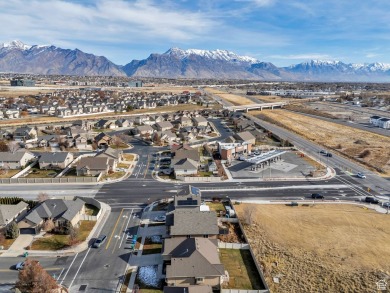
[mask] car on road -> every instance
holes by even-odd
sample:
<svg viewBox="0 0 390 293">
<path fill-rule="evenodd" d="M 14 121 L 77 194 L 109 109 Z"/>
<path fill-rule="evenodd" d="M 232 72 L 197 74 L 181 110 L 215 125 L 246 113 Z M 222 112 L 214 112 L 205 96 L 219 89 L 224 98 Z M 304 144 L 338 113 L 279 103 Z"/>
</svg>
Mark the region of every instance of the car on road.
<svg viewBox="0 0 390 293">
<path fill-rule="evenodd" d="M 323 150 L 322 151 L 321 149 L 320 154 L 325 155 L 327 154 L 327 151 Z"/>
<path fill-rule="evenodd" d="M 166 220 L 166 216 L 162 215 L 156 217 L 155 216 L 154 221 L 160 222 L 164 222 Z"/>
<path fill-rule="evenodd" d="M 93 245 L 94 248 L 98 248 L 106 241 L 107 237 L 106 235 L 100 235 L 95 241 Z"/>
<path fill-rule="evenodd" d="M 366 175 L 364 173 L 360 172 L 358 172 L 356 176 L 359 178 L 365 179 L 366 177 Z"/>
<path fill-rule="evenodd" d="M 18 270 L 23 270 L 25 265 L 25 264 L 24 260 L 23 262 L 19 262 L 15 265 L 15 269 Z"/>
<path fill-rule="evenodd" d="M 369 197 L 365 197 L 365 202 L 375 204 L 379 204 L 379 200 L 373 197 L 367 196 Z"/>
<path fill-rule="evenodd" d="M 318 193 L 313 193 L 312 195 L 311 193 L 311 197 L 314 199 L 324 199 L 324 196 Z"/>
<path fill-rule="evenodd" d="M 325 155 L 328 157 L 332 157 L 332 153 L 329 153 L 329 152 Z"/>
<path fill-rule="evenodd" d="M 390 202 L 383 202 L 382 205 L 382 207 L 386 208 L 390 208 Z"/>
</svg>

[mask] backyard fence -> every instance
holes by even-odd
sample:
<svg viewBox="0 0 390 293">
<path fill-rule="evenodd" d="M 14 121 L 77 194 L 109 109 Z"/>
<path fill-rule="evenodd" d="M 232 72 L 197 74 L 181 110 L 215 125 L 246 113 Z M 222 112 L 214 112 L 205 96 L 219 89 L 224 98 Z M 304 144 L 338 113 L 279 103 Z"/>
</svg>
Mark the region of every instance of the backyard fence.
<svg viewBox="0 0 390 293">
<path fill-rule="evenodd" d="M 225 249 L 232 249 L 245 250 L 249 250 L 250 248 L 249 244 L 245 243 L 230 243 L 219 241 L 218 244 L 218 248 Z"/>
</svg>

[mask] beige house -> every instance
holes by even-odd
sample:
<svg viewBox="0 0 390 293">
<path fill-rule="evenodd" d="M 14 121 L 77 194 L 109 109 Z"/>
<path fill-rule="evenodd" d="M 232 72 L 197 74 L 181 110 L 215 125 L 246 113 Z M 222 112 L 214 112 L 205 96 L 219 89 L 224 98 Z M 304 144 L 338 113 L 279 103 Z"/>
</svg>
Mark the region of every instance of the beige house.
<svg viewBox="0 0 390 293">
<path fill-rule="evenodd" d="M 71 222 L 72 226 L 77 227 L 81 219 L 81 215 L 85 214 L 85 202 L 78 198 L 74 200 L 49 199 L 41 203 L 25 215 L 17 219 L 17 223 L 21 234 L 35 234 L 39 232 L 44 222 L 49 219 L 52 219 L 55 225 L 58 226 L 64 223 L 66 220 Z"/>
<path fill-rule="evenodd" d="M 16 152 L 0 152 L 0 167 L 8 168 L 9 169 L 21 169 L 23 168 L 36 158 L 35 157 L 31 152 L 27 151 L 18 151 Z"/>
<path fill-rule="evenodd" d="M 28 204 L 22 201 L 17 204 L 13 205 L 0 205 L 0 229 L 6 226 L 18 217 L 18 216 L 27 211 L 28 205 Z"/>
<path fill-rule="evenodd" d="M 106 157 L 82 157 L 78 162 L 76 166 L 76 170 L 77 176 L 96 176 L 102 173 L 103 175 L 108 173 L 108 172 L 110 168 L 110 159 Z M 113 161 L 111 165 L 115 168 L 116 168 L 116 164 L 114 160 Z"/>
<path fill-rule="evenodd" d="M 166 268 L 166 281 L 168 286 L 181 286 L 202 285 L 211 286 L 213 290 L 219 290 L 222 282 L 222 278 L 225 274 L 224 267 L 219 258 L 218 245 L 218 239 L 196 238 L 191 238 L 181 237 L 179 238 L 175 238 L 165 239 L 163 253 L 162 252 L 163 259 L 167 265 Z"/>
</svg>

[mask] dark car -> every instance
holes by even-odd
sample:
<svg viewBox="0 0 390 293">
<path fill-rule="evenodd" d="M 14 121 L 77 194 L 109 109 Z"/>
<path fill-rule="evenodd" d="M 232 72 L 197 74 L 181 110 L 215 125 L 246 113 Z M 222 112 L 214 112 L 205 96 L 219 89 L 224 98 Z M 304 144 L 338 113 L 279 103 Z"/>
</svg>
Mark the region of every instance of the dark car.
<svg viewBox="0 0 390 293">
<path fill-rule="evenodd" d="M 98 237 L 95 241 L 93 245 L 94 248 L 99 248 L 106 240 L 107 236 L 103 235 L 102 235 Z"/>
<path fill-rule="evenodd" d="M 365 200 L 365 202 L 375 204 L 379 204 L 379 200 L 373 197 L 366 197 Z"/>
<path fill-rule="evenodd" d="M 332 157 L 332 154 L 328 152 L 326 155 L 328 157 Z"/>
<path fill-rule="evenodd" d="M 324 196 L 320 194 L 316 193 L 314 193 L 310 196 L 314 199 L 324 199 Z"/>
</svg>

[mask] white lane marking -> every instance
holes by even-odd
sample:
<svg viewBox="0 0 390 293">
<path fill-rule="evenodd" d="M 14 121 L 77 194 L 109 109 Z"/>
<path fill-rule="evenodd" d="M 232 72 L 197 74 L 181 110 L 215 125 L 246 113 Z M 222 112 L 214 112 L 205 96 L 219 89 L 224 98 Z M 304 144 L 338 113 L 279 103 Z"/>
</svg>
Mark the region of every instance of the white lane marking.
<svg viewBox="0 0 390 293">
<path fill-rule="evenodd" d="M 62 274 L 65 269 L 66 268 L 63 268 L 57 279 L 57 282 L 59 280 Z"/>
<path fill-rule="evenodd" d="M 66 277 L 69 271 L 78 255 L 78 253 L 77 253 L 74 258 L 72 262 L 68 268 L 64 276 L 64 277 L 61 282 L 60 284 L 61 286 Z"/>
<path fill-rule="evenodd" d="M 126 223 L 125 231 L 127 231 L 129 223 L 132 217 L 133 209 L 131 209 L 130 216 L 129 214 L 127 225 Z M 124 234 L 121 240 L 120 244 L 118 248 L 120 248 L 122 244 L 124 238 L 126 238 L 127 233 L 125 232 L 122 233 Z"/>
<path fill-rule="evenodd" d="M 75 275 L 74 274 L 74 278 L 73 278 L 71 283 L 68 288 L 69 288 L 70 291 L 72 285 L 80 270 L 86 258 L 89 253 L 89 250 L 90 252 L 91 248 L 89 248 L 79 267 Z"/>
</svg>

